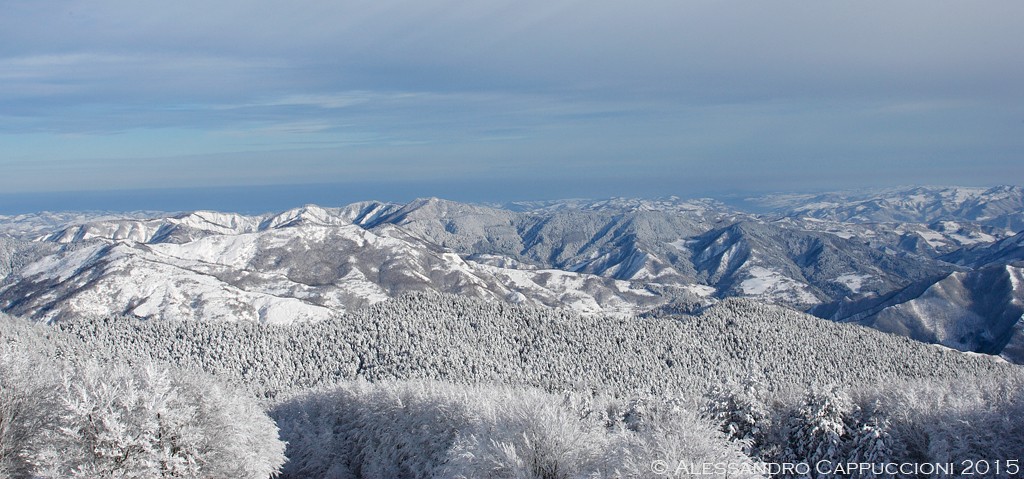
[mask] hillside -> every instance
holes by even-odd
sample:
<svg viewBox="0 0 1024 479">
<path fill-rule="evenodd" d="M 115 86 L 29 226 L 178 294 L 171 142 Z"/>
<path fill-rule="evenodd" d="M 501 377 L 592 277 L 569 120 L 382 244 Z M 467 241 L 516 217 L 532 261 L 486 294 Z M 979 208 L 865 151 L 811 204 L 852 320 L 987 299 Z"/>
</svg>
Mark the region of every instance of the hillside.
<svg viewBox="0 0 1024 479">
<path fill-rule="evenodd" d="M 99 350 L 142 355 L 208 371 L 256 388 L 263 395 L 330 384 L 345 379 L 363 378 L 373 381 L 400 379 L 438 379 L 463 383 L 491 382 L 535 386 L 548 390 L 601 390 L 625 393 L 674 391 L 684 384 L 701 391 L 727 380 L 755 377 L 776 387 L 832 383 L 860 387 L 882 381 L 921 378 L 959 378 L 990 374 L 1017 375 L 1021 370 L 985 356 L 973 356 L 856 326 L 832 323 L 788 309 L 731 299 L 694 316 L 639 319 L 577 314 L 564 310 L 524 307 L 447 295 L 413 294 L 391 300 L 325 322 L 297 324 L 286 328 L 254 323 L 160 322 L 125 319 L 68 320 L 55 324 L 60 331 L 86 341 Z"/>
<path fill-rule="evenodd" d="M 0 406 L 19 408 L 9 431 L 31 431 L 0 448 L 0 467 L 59 467 L 63 470 L 141 471 L 157 456 L 232 471 L 228 476 L 260 478 L 279 468 L 287 478 L 357 474 L 367 477 L 480 477 L 499 469 L 514 477 L 557 477 L 543 471 L 571 471 L 591 477 L 650 476 L 668 456 L 667 468 L 687 462 L 726 461 L 745 470 L 711 477 L 768 477 L 763 463 L 831 461 L 841 465 L 866 455 L 883 462 L 938 462 L 944 457 L 1015 457 L 1024 450 L 1019 440 L 1022 369 L 988 357 L 969 355 L 856 326 L 831 323 L 779 307 L 731 298 L 697 315 L 641 319 L 588 315 L 445 295 L 412 294 L 326 321 L 281 326 L 251 322 L 141 321 L 130 318 L 74 318 L 47 325 L 0 317 L 0 379 L 6 387 Z M 89 430 L 101 430 L 103 445 L 128 462 L 89 452 Z M 53 430 L 45 417 L 60 417 L 64 425 L 104 418 L 90 429 L 67 426 Z M 256 409 L 252 399 L 235 387 L 260 397 L 274 423 Z M 186 437 L 147 433 L 161 424 L 159 431 L 181 431 Z M 25 375 L 24 360 L 33 362 L 32 375 Z M 133 442 L 116 441 L 139 430 Z M 791 473 L 772 473 L 779 478 L 799 477 Z M 963 441 L 944 442 L 952 433 Z"/>
<path fill-rule="evenodd" d="M 122 215 L 43 214 L 14 217 L 0 227 L 8 236 L 0 240 L 0 311 L 47 322 L 82 315 L 126 315 L 157 320 L 252 321 L 281 324 L 325 320 L 410 292 L 448 293 L 530 306 L 567 307 L 586 314 L 650 315 L 706 307 L 725 298 L 742 297 L 802 310 L 836 321 L 855 321 L 922 340 L 986 354 L 1003 354 L 1001 347 L 1019 342 L 1013 306 L 1024 301 L 1018 288 L 1005 288 L 1005 296 L 972 294 L 970 298 L 931 293 L 924 319 L 911 307 L 915 298 L 946 278 L 972 278 L 969 289 L 985 288 L 983 269 L 1011 267 L 1020 260 L 1020 235 L 1009 229 L 1021 191 L 1018 187 L 979 188 L 921 187 L 892 190 L 758 198 L 775 209 L 766 215 L 744 212 L 713 200 L 649 199 L 569 200 L 486 206 L 429 198 L 399 204 L 366 201 L 335 208 L 312 205 L 260 215 L 200 211 L 147 217 L 138 213 Z"/>
</svg>

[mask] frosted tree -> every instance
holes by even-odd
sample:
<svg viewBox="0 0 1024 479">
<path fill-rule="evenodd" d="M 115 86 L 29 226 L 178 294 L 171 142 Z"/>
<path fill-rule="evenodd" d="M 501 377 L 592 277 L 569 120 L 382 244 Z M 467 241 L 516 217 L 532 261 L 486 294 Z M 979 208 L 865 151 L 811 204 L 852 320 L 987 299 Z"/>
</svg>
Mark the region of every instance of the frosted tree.
<svg viewBox="0 0 1024 479">
<path fill-rule="evenodd" d="M 658 458 L 688 463 L 721 462 L 753 466 L 757 463 L 743 454 L 739 447 L 677 401 L 645 400 L 628 402 L 603 397 L 593 401 L 572 393 L 556 395 L 534 389 L 490 386 L 462 386 L 433 381 L 365 383 L 361 381 L 344 383 L 334 390 L 309 394 L 281 404 L 273 412 L 288 443 L 289 462 L 285 468 L 285 477 L 408 477 L 561 479 L 588 477 L 651 477 L 651 464 Z M 760 477 L 756 474 L 742 474 L 738 477 Z"/>
<path fill-rule="evenodd" d="M 847 462 L 854 463 L 881 464 L 900 462 L 894 453 L 893 444 L 894 439 L 890 436 L 885 419 L 873 418 L 861 424 L 851 433 L 849 458 Z M 866 478 L 887 478 L 886 474 L 876 474 L 876 469 L 870 469 L 862 473 L 858 472 L 855 477 Z"/>
<path fill-rule="evenodd" d="M 56 408 L 56 396 L 49 372 L 45 369 L 37 366 L 42 358 L 37 354 L 23 352 L 4 344 L 0 344 L 0 478 L 17 477 L 29 477 L 33 469 L 31 458 L 38 450 L 46 446 L 42 432 L 52 427 L 52 418 Z"/>
<path fill-rule="evenodd" d="M 772 426 L 773 412 L 767 403 L 769 393 L 764 385 L 752 376 L 740 382 L 730 382 L 717 386 L 708 393 L 708 398 L 701 412 L 718 425 L 720 430 L 733 440 L 747 441 L 752 446 L 748 453 L 757 454 L 758 445 L 764 442 L 767 432 Z"/>
<path fill-rule="evenodd" d="M 835 388 L 816 388 L 808 391 L 801 403 L 791 414 L 787 422 L 787 447 L 783 452 L 779 462 L 816 464 L 823 460 L 836 465 L 845 462 L 848 456 L 847 444 L 851 434 L 852 416 L 855 412 L 855 405 L 845 393 Z M 813 467 L 809 476 L 815 478 L 833 476 L 820 474 Z"/>
<path fill-rule="evenodd" d="M 265 478 L 277 471 L 283 461 L 283 446 L 277 438 L 276 427 L 251 401 L 243 397 L 225 395 L 205 379 L 153 366 L 137 368 L 91 362 L 64 376 L 60 391 L 62 398 L 57 427 L 47 432 L 46 445 L 34 458 L 38 477 L 97 477 L 151 478 L 156 477 Z"/>
</svg>

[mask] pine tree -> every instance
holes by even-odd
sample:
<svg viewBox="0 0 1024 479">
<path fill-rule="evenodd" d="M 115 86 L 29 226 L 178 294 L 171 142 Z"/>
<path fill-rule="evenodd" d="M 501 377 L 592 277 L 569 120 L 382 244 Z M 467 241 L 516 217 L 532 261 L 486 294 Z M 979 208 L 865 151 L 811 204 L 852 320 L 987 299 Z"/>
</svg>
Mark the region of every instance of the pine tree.
<svg viewBox="0 0 1024 479">
<path fill-rule="evenodd" d="M 814 465 L 822 461 L 832 464 L 843 464 L 848 457 L 848 444 L 851 434 L 851 424 L 855 406 L 845 393 L 833 387 L 810 389 L 802 401 L 790 416 L 787 422 L 787 446 L 778 462 L 789 463 L 803 463 Z M 809 477 L 817 479 L 834 476 L 820 473 L 812 466 Z"/>
</svg>

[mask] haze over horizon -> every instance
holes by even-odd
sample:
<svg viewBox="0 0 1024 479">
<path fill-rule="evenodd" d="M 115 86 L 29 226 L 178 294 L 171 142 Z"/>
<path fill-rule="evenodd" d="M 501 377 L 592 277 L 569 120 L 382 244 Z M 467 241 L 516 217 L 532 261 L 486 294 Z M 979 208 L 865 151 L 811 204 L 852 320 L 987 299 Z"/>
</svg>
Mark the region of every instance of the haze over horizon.
<svg viewBox="0 0 1024 479">
<path fill-rule="evenodd" d="M 165 202 L 175 210 L 246 205 L 253 211 L 313 203 L 434 196 L 470 201 L 626 196 L 699 196 L 778 191 L 806 191 L 920 184 L 991 186 L 1024 176 L 1024 54 L 1020 49 L 1024 3 L 1002 0 L 977 4 L 923 1 L 858 3 L 654 1 L 636 7 L 609 1 L 412 2 L 404 0 L 285 3 L 269 1 L 181 2 L 154 4 L 75 0 L 52 2 L 9 2 L 0 21 L 0 210 L 80 209 L 94 201 L 98 209 L 147 209 Z"/>
</svg>

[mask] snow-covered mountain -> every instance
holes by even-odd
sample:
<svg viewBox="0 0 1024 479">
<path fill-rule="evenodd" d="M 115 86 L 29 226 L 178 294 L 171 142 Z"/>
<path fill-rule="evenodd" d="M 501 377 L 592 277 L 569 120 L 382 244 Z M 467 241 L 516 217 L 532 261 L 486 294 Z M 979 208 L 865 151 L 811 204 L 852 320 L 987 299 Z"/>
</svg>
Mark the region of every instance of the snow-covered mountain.
<svg viewBox="0 0 1024 479">
<path fill-rule="evenodd" d="M 957 250 L 940 258 L 945 261 L 960 265 L 975 267 L 979 267 L 992 264 L 1010 264 L 1024 262 L 1024 231 L 1015 235 L 990 244 L 985 243 Z"/>
<path fill-rule="evenodd" d="M 859 323 L 884 331 L 906 336 L 926 342 L 945 345 L 955 349 L 999 355 L 1012 362 L 1024 364 L 1024 275 L 1024 268 L 1019 266 L 995 265 L 972 271 L 956 272 L 931 280 L 915 283 L 901 290 L 882 297 L 866 297 L 856 300 L 848 300 L 815 308 L 811 313 L 837 321 Z"/>
<path fill-rule="evenodd" d="M 375 222 L 362 224 L 371 228 L 386 224 L 395 225 L 463 255 L 487 262 L 501 257 L 521 264 L 595 274 L 622 280 L 639 280 L 668 276 L 683 277 L 688 272 L 672 270 L 670 261 L 662 257 L 667 253 L 675 253 L 670 243 L 702 233 L 722 220 L 723 210 L 688 210 L 684 213 L 646 209 L 617 209 L 577 207 L 575 202 L 557 207 L 549 205 L 534 211 L 515 212 L 436 199 L 414 201 L 389 215 L 379 217 Z"/>
<path fill-rule="evenodd" d="M 571 199 L 544 201 L 527 201 L 513 202 L 490 206 L 512 211 L 547 212 L 573 210 L 596 211 L 663 211 L 687 214 L 715 214 L 730 211 L 724 203 L 710 198 L 694 199 L 682 199 L 675 196 L 665 198 L 658 199 L 626 198 L 619 197 L 601 200 L 581 199 Z"/>
<path fill-rule="evenodd" d="M 846 294 L 866 292 L 886 293 L 922 278 L 952 271 L 952 266 L 896 247 L 902 237 L 891 232 L 883 236 L 893 244 L 874 245 L 848 235 L 808 228 L 805 221 L 766 221 L 712 202 L 702 202 L 696 207 L 679 201 L 606 201 L 587 203 L 576 199 L 562 204 L 546 202 L 531 210 L 511 211 L 433 199 L 414 202 L 364 225 L 371 228 L 390 223 L 452 250 L 472 261 L 519 268 L 552 268 L 665 287 L 700 285 L 718 297 L 747 296 L 803 308 Z"/>
<path fill-rule="evenodd" d="M 751 199 L 754 203 L 771 209 L 778 214 L 843 222 L 874 223 L 928 223 L 945 220 L 974 222 L 1015 232 L 1024 229 L 1024 186 L 999 186 L 990 188 L 964 187 L 917 187 L 815 194 L 794 194 L 772 195 Z"/>
<path fill-rule="evenodd" d="M 69 225 L 39 237 L 40 240 L 59 243 L 81 242 L 93 239 L 147 243 L 185 243 L 213 235 L 234 235 L 268 230 L 283 227 L 309 224 L 327 226 L 341 226 L 351 224 L 351 210 L 336 208 L 330 209 L 312 205 L 302 207 L 271 215 L 255 216 L 209 211 L 197 211 L 168 216 L 159 216 L 146 218 L 128 217 L 96 218 L 86 222 Z"/>
<path fill-rule="evenodd" d="M 772 220 L 773 222 L 794 229 L 827 233 L 832 235 L 865 243 L 875 249 L 906 252 L 918 256 L 936 258 L 967 247 L 984 246 L 1012 235 L 1012 231 L 971 222 L 946 220 L 936 221 L 929 223 L 865 223 L 832 221 L 806 217 L 794 217 L 788 216 Z"/>
<path fill-rule="evenodd" d="M 78 225 L 97 221 L 152 218 L 163 214 L 162 212 L 145 211 L 131 212 L 90 212 L 43 212 L 27 214 L 9 215 L 0 215 L 0 237 L 8 237 L 20 239 L 33 239 L 43 235 L 51 234 L 56 231 L 71 225 Z"/>
<path fill-rule="evenodd" d="M 913 280 L 949 272 L 950 266 L 925 258 L 913 258 L 897 252 L 886 253 L 854 239 L 831 234 L 786 227 L 781 224 L 746 220 L 701 235 L 683 246 L 691 251 L 694 264 L 703 282 L 716 285 L 721 295 L 752 297 L 800 307 L 809 307 L 836 297 L 869 293 L 884 293 L 900 287 Z"/>
<path fill-rule="evenodd" d="M 516 270 L 468 262 L 434 244 L 422 240 L 393 225 L 382 225 L 371 231 L 319 208 L 308 207 L 263 219 L 225 215 L 200 215 L 220 221 L 194 222 L 195 215 L 161 219 L 85 225 L 71 229 L 86 234 L 66 235 L 67 230 L 47 237 L 50 241 L 71 241 L 77 246 L 44 256 L 16 271 L 17 279 L 0 289 L 0 309 L 46 321 L 68 314 L 127 314 L 141 317 L 208 320 L 254 320 L 278 323 L 323 319 L 340 312 L 378 302 L 401 293 L 413 291 L 437 291 L 539 305 L 565 306 L 584 311 L 615 311 L 628 313 L 663 302 L 641 286 L 606 278 L 554 270 Z"/>
<path fill-rule="evenodd" d="M 311 205 L 278 213 L 252 216 L 205 211 L 165 215 L 23 215 L 0 226 L 8 235 L 0 244 L 0 310 L 45 320 L 76 314 L 128 314 L 142 317 L 211 320 L 250 320 L 280 323 L 321 319 L 407 292 L 438 291 L 491 300 L 621 313 L 666 312 L 736 295 L 784 305 L 836 320 L 854 321 L 953 346 L 989 352 L 999 332 L 972 333 L 978 340 L 952 339 L 947 333 L 956 324 L 975 332 L 979 327 L 1005 328 L 1019 299 L 1010 287 L 1002 298 L 981 293 L 1000 267 L 1020 267 L 1022 236 L 1007 228 L 1020 213 L 1020 187 L 993 188 L 918 188 L 861 195 L 839 194 L 766 198 L 777 210 L 767 215 L 743 212 L 712 200 L 628 199 L 525 202 L 496 207 L 425 198 L 402 204 L 366 201 L 332 209 Z M 909 314 L 933 285 L 966 284 L 935 291 L 978 291 L 928 300 L 927 316 L 948 303 L 943 322 Z"/>
</svg>

